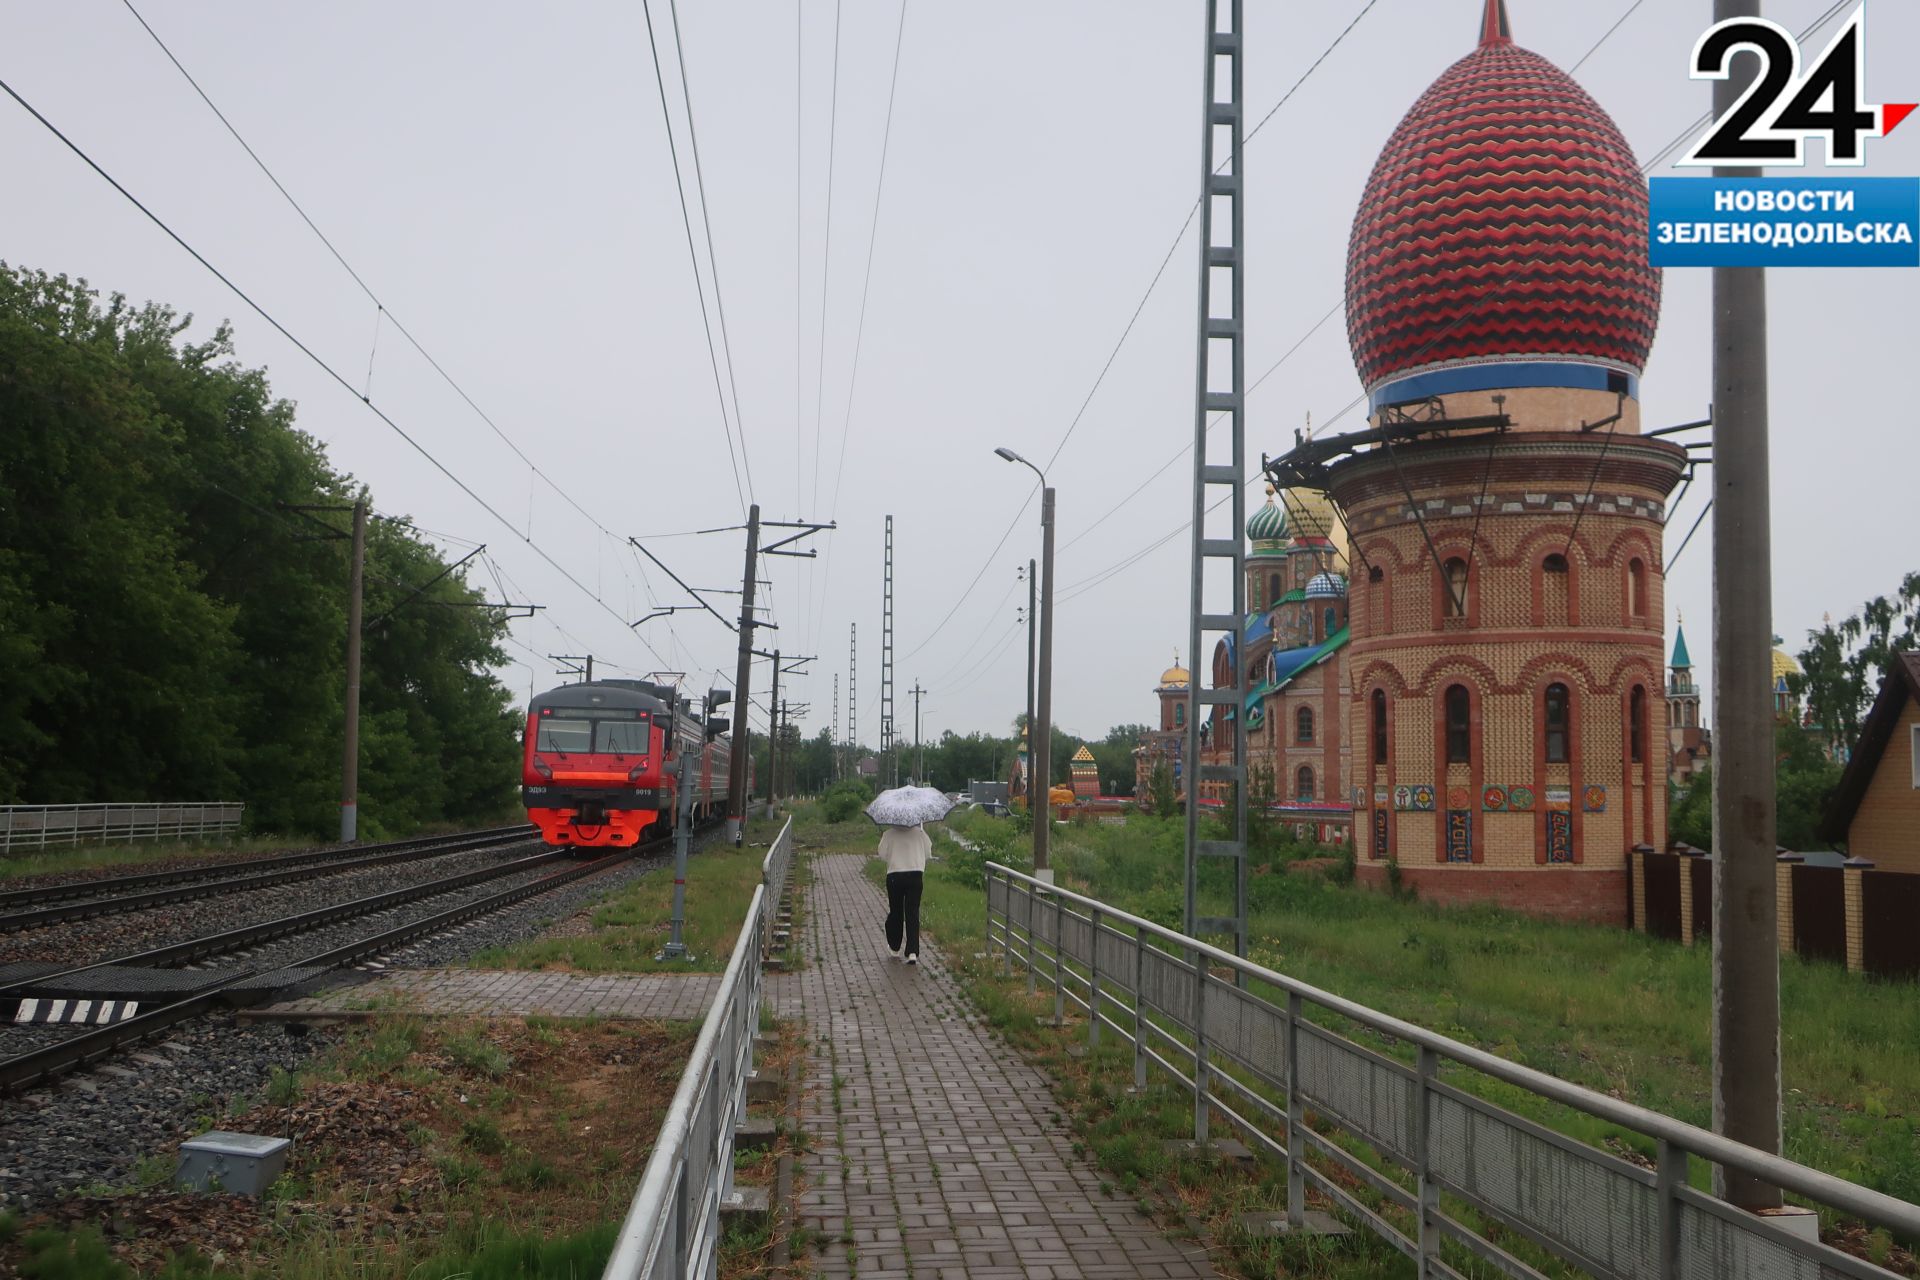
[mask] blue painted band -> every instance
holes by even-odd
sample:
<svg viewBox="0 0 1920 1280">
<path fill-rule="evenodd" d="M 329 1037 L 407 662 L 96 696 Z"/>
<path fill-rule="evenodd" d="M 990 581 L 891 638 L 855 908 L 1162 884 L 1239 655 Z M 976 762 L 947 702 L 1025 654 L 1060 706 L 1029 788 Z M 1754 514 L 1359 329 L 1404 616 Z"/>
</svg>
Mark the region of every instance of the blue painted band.
<svg viewBox="0 0 1920 1280">
<path fill-rule="evenodd" d="M 1535 361 L 1531 362 L 1495 362 L 1458 366 L 1404 377 L 1377 387 L 1369 396 L 1370 411 L 1377 412 L 1382 406 L 1455 393 L 1538 387 L 1580 389 L 1607 391 L 1624 378 L 1628 397 L 1639 400 L 1639 377 L 1598 365 L 1564 361 Z"/>
</svg>

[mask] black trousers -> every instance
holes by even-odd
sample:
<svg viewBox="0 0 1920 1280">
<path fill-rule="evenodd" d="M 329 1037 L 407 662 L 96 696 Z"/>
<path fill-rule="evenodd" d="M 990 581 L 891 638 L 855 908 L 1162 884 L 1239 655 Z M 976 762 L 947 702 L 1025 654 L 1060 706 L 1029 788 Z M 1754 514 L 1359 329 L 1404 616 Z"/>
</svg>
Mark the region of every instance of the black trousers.
<svg viewBox="0 0 1920 1280">
<path fill-rule="evenodd" d="M 889 910 L 885 922 L 885 933 L 890 950 L 900 951 L 904 932 L 905 955 L 917 956 L 919 948 L 919 915 L 924 883 L 924 873 L 919 871 L 887 873 L 886 880 Z"/>
</svg>

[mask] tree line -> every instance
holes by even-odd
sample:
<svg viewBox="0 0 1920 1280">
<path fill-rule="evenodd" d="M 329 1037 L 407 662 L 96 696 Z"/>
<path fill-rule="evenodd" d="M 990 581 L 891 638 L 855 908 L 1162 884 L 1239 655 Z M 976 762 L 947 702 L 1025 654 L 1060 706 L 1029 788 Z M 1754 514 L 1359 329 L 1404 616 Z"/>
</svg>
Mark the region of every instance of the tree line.
<svg viewBox="0 0 1920 1280">
<path fill-rule="evenodd" d="M 897 748 L 901 781 L 912 777 L 940 790 L 958 793 L 977 780 L 1006 781 L 1010 776 L 1026 718 L 1024 712 L 1014 717 L 1009 734 L 997 735 L 977 731 L 963 735 L 948 731 L 923 741 L 917 754 L 910 739 Z M 820 795 L 839 777 L 851 775 L 859 760 L 882 757 L 876 746 L 835 744 L 826 728 L 807 738 L 794 726 L 783 726 L 777 785 L 781 794 Z M 1053 726 L 1049 769 L 1054 785 L 1066 786 L 1071 778 L 1070 760 L 1084 744 L 1094 757 L 1103 794 L 1132 797 L 1135 785 L 1134 750 L 1147 727 L 1136 723 L 1113 726 L 1101 739 L 1084 738 Z M 758 784 L 764 794 L 769 768 L 768 737 L 762 733 L 752 743 Z"/>
<path fill-rule="evenodd" d="M 264 370 L 239 365 L 226 324 L 200 343 L 186 337 L 192 317 L 0 261 L 0 671 L 0 803 L 241 799 L 256 830 L 324 834 L 336 825 L 342 749 L 348 562 L 347 515 L 318 508 L 348 506 L 367 489 L 329 465 L 323 445 L 296 426 L 294 405 L 274 397 Z M 517 780 L 516 713 L 490 670 L 504 665 L 505 622 L 456 571 L 417 595 L 448 563 L 405 519 L 377 517 L 367 530 L 361 720 L 360 812 L 368 835 L 485 818 L 511 809 Z"/>
</svg>

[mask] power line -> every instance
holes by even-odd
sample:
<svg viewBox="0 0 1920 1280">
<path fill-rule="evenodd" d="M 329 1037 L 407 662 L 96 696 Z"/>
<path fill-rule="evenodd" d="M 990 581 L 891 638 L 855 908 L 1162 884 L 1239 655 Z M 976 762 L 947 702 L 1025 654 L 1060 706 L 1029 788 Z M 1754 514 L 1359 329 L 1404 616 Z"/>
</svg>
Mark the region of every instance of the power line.
<svg viewBox="0 0 1920 1280">
<path fill-rule="evenodd" d="M 695 115 L 690 96 L 690 84 L 684 58 L 684 41 L 677 15 L 677 0 L 668 0 L 674 30 L 676 59 L 680 73 L 683 100 L 700 204 L 710 270 L 713 278 L 715 300 L 727 370 L 728 383 L 732 398 L 735 429 L 739 437 L 741 464 L 745 472 L 748 494 L 754 493 L 750 461 L 738 396 L 735 364 L 731 354 L 729 331 L 724 306 L 724 296 L 718 273 L 717 250 L 711 228 L 709 200 L 706 193 L 695 125 Z"/>
<path fill-rule="evenodd" d="M 347 379 L 187 241 L 5 81 L 0 78 L 0 88 L 143 215 L 329 377 L 361 403 L 433 467 L 583 593 L 615 617 L 619 617 L 604 601 L 540 546 L 518 530 L 504 515 L 429 451 L 385 411 L 354 388 Z M 642 638 L 643 644 L 651 651 L 653 647 Z"/>
<path fill-rule="evenodd" d="M 713 341 L 712 322 L 706 305 L 705 288 L 691 226 L 691 221 L 664 82 L 650 10 L 651 0 L 643 0 L 643 12 L 648 33 L 650 50 L 676 184 L 685 233 L 712 371 L 737 494 L 743 517 L 747 506 L 747 489 L 742 487 L 739 458 L 735 454 L 732 425 L 728 419 L 726 394 L 722 384 L 718 354 Z M 740 449 L 744 454 L 744 437 Z"/>
<path fill-rule="evenodd" d="M 817 505 L 821 423 L 823 407 L 825 349 L 830 278 L 833 184 L 837 146 L 837 115 L 838 69 L 841 34 L 842 0 L 836 0 L 830 105 L 829 160 L 827 172 L 820 316 L 817 339 L 818 363 L 816 378 L 816 407 L 814 425 L 814 452 L 809 501 L 804 508 L 809 510 Z"/>
<path fill-rule="evenodd" d="M 567 488 L 556 483 L 540 468 L 435 358 L 376 293 L 296 199 L 133 4 L 131 0 L 121 2 L 251 160 L 376 308 L 377 320 L 392 325 L 439 376 L 539 480 L 608 536 L 615 536 L 574 498 Z"/>
</svg>

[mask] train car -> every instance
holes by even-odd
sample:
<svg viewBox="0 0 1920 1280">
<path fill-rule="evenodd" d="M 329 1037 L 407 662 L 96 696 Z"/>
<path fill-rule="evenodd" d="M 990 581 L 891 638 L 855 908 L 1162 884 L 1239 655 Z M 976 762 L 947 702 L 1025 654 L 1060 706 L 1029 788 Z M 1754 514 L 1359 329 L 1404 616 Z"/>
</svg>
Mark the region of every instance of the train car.
<svg viewBox="0 0 1920 1280">
<path fill-rule="evenodd" d="M 693 817 L 696 824 L 723 811 L 727 800 L 731 744 L 725 734 L 709 741 L 699 720 L 683 708 L 677 688 L 646 681 L 612 680 L 564 686 L 535 697 L 530 704 L 523 748 L 523 802 L 546 843 L 555 847 L 625 847 L 672 831 L 683 757 L 687 760 Z"/>
</svg>

